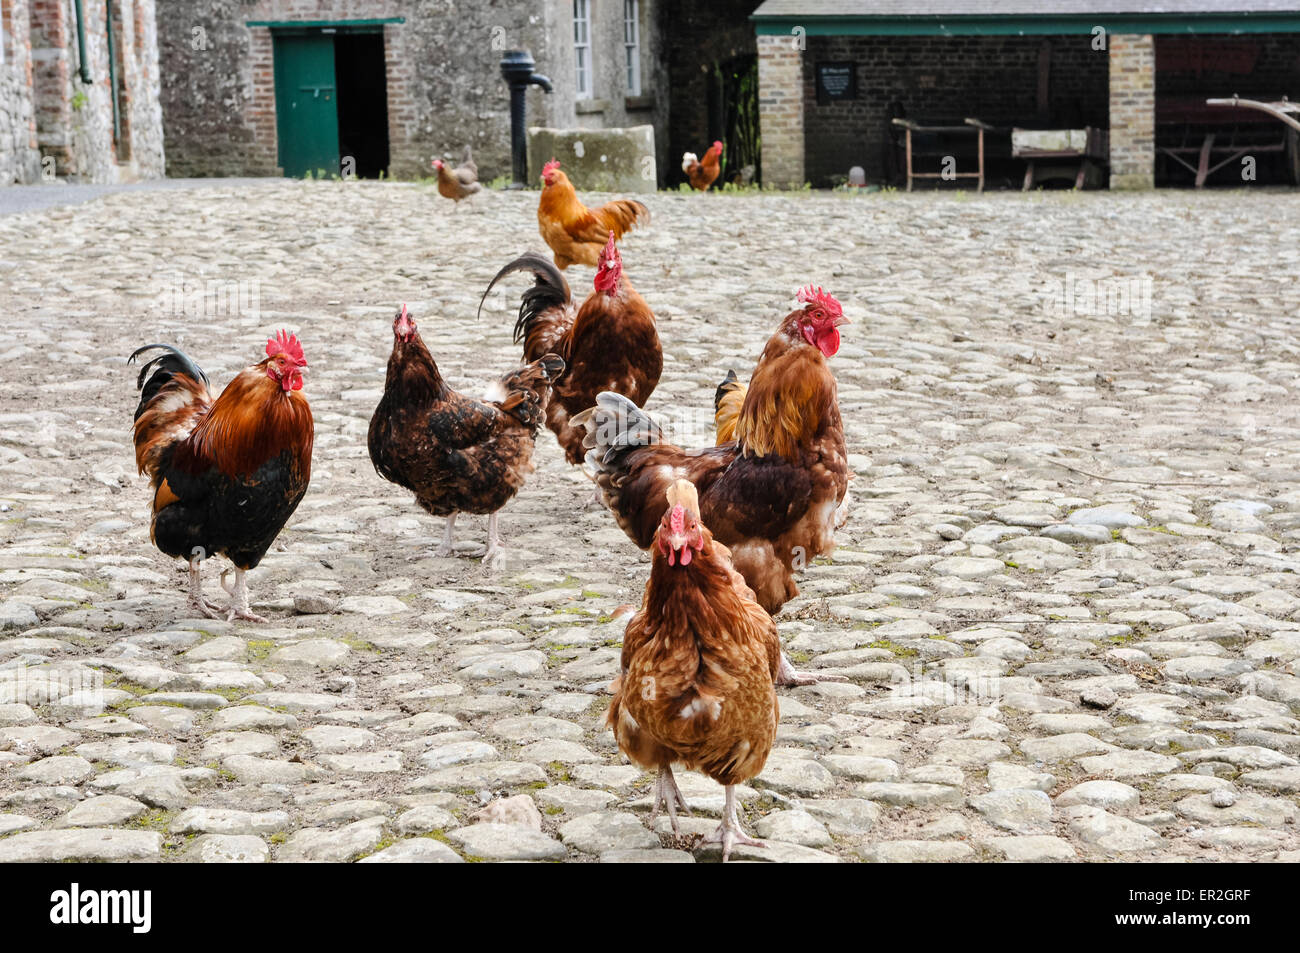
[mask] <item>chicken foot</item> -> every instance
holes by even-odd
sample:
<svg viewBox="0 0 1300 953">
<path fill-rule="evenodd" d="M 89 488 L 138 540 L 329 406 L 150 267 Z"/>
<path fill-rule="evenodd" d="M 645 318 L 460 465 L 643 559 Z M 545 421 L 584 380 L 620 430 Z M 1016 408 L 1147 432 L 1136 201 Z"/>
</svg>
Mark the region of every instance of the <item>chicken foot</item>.
<svg viewBox="0 0 1300 953">
<path fill-rule="evenodd" d="M 654 803 L 650 817 L 650 827 L 653 832 L 661 804 L 666 808 L 673 832 L 679 834 L 680 830 L 677 818 L 677 808 L 680 807 L 684 816 L 691 816 L 688 806 L 676 782 L 670 766 L 664 765 L 660 767 L 656 781 L 654 795 Z"/>
<path fill-rule="evenodd" d="M 745 833 L 738 820 L 734 785 L 727 785 L 725 789 L 725 805 L 722 823 L 716 831 L 705 839 L 704 843 L 720 843 L 722 847 L 722 863 L 727 862 L 732 848 L 737 845 L 765 848 L 767 843 L 750 837 Z"/>
<path fill-rule="evenodd" d="M 205 599 L 202 590 L 199 559 L 190 561 L 189 568 L 189 596 L 188 605 L 207 617 L 216 619 L 223 618 L 219 606 Z"/>
<path fill-rule="evenodd" d="M 847 682 L 847 677 L 825 673 L 799 671 L 794 668 L 783 649 L 780 658 L 780 663 L 775 680 L 776 686 L 788 687 L 812 685 L 821 682 Z"/>
<path fill-rule="evenodd" d="M 257 623 L 267 623 L 267 619 L 252 612 L 249 603 L 249 596 L 246 580 L 246 570 L 235 567 L 235 581 L 233 586 L 228 586 L 226 580 L 229 570 L 223 571 L 220 578 L 221 585 L 232 598 L 226 620 L 232 622 L 239 619 Z"/>
</svg>

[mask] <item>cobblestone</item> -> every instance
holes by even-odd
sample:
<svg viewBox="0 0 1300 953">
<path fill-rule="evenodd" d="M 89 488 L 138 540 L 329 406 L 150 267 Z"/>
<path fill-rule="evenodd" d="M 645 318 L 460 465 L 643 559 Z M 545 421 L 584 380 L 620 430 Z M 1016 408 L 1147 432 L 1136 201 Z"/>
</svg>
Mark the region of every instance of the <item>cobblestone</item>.
<svg viewBox="0 0 1300 953">
<path fill-rule="evenodd" d="M 518 286 L 475 309 L 487 281 L 512 254 L 537 245 L 533 194 L 495 194 L 458 216 L 414 184 L 262 182 L 116 194 L 0 218 L 0 802 L 0 860 L 276 861 L 717 860 L 717 851 L 647 827 L 651 776 L 623 763 L 602 720 L 628 605 L 639 602 L 648 567 L 543 433 L 535 473 L 500 518 L 512 559 L 493 576 L 472 559 L 426 558 L 443 529 L 371 469 L 364 434 L 381 389 L 394 307 L 407 301 L 451 385 L 475 395 L 519 358 L 510 338 Z M 713 389 L 729 367 L 745 375 L 800 284 L 812 280 L 835 292 L 853 321 L 833 362 L 854 475 L 852 508 L 833 557 L 809 567 L 777 625 L 800 666 L 843 673 L 850 681 L 782 691 L 780 738 L 764 773 L 738 790 L 748 825 L 770 845 L 736 850 L 737 859 L 772 861 L 1257 861 L 1297 857 L 1300 792 L 1300 426 L 1295 425 L 1298 287 L 1277 277 L 1296 264 L 1300 200 L 1290 194 L 1144 194 L 829 197 L 825 196 L 654 196 L 655 225 L 625 240 L 625 272 L 656 310 L 665 347 L 664 381 L 648 406 L 695 446 L 710 438 Z M 166 340 L 186 348 L 221 386 L 283 325 L 304 339 L 317 435 L 311 490 L 249 584 L 264 626 L 190 618 L 180 570 L 149 545 L 145 480 L 136 475 L 129 436 L 135 377 L 122 360 L 136 345 Z M 683 771 L 684 835 L 715 828 L 722 789 Z M 1129 280 L 1150 283 L 1150 312 L 1103 292 Z M 482 520 L 462 521 L 467 554 L 481 542 Z"/>
</svg>

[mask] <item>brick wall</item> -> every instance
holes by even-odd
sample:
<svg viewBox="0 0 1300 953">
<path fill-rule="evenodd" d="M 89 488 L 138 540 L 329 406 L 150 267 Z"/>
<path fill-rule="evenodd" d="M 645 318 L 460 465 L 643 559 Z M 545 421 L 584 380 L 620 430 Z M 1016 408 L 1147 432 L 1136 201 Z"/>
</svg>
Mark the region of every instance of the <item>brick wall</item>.
<svg viewBox="0 0 1300 953">
<path fill-rule="evenodd" d="M 761 35 L 757 38 L 759 70 L 759 105 L 762 142 L 763 184 L 784 188 L 798 188 L 805 182 L 805 105 L 803 93 L 803 52 L 799 48 L 799 39 L 791 36 Z"/>
<path fill-rule="evenodd" d="M 996 124 L 1043 120 L 1069 128 L 1107 125 L 1107 54 L 1091 50 L 1090 37 L 810 37 L 803 61 L 802 83 L 807 160 L 806 177 L 815 186 L 825 186 L 846 176 L 851 165 L 863 166 L 870 182 L 893 181 L 896 173 L 889 119 L 900 113 L 918 118 L 980 118 Z M 819 104 L 816 99 L 815 64 L 827 61 L 856 63 L 857 98 Z M 1040 53 L 1048 43 L 1050 67 L 1046 118 L 1038 115 L 1038 84 Z"/>
<path fill-rule="evenodd" d="M 34 182 L 38 177 L 40 169 L 35 123 L 28 0 L 0 0 L 0 45 L 3 49 L 3 60 L 0 64 L 0 185 Z"/>
<path fill-rule="evenodd" d="M 1151 189 L 1154 185 L 1155 137 L 1155 46 L 1151 35 L 1112 34 L 1109 38 L 1110 146 L 1110 188 L 1115 189 Z"/>
<path fill-rule="evenodd" d="M 1258 95 L 1272 97 L 1287 94 L 1296 99 L 1300 94 L 1300 34 L 1256 35 L 1239 35 L 1200 34 L 1193 36 L 1155 36 L 1156 67 L 1156 88 L 1158 96 L 1228 96 L 1236 92 L 1251 99 Z M 1221 46 L 1249 51 L 1253 62 L 1249 75 L 1239 72 L 1240 65 L 1228 69 L 1228 63 L 1214 54 Z M 1195 67 L 1177 55 L 1188 48 L 1208 50 L 1208 54 Z"/>
</svg>

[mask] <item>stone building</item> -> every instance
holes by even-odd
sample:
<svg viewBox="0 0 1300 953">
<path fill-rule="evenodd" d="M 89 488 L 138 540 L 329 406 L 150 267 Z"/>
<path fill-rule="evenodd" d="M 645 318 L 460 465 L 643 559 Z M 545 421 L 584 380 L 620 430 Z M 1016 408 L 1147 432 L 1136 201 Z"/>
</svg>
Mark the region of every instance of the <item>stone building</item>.
<svg viewBox="0 0 1300 953">
<path fill-rule="evenodd" d="M 1300 97 L 1300 4 L 1293 0 L 780 0 L 765 0 L 752 15 L 757 37 L 764 178 L 768 184 L 824 186 L 844 177 L 852 165 L 862 166 L 871 181 L 898 181 L 902 158 L 896 117 L 956 121 L 972 117 L 999 127 L 1002 137 L 992 136 L 990 162 L 1002 160 L 1007 182 L 1021 174 L 1010 160 L 1010 127 L 1109 129 L 1109 183 L 1112 188 L 1146 188 L 1204 181 L 1241 184 L 1245 158 L 1257 178 L 1300 184 L 1300 156 L 1294 132 L 1265 114 L 1205 105 L 1206 98 L 1240 95 L 1271 100 Z"/>
<path fill-rule="evenodd" d="M 162 177 L 164 173 L 163 134 L 155 20 L 155 0 L 0 0 L 0 184 L 27 183 L 56 177 L 83 182 L 103 183 Z"/>
<path fill-rule="evenodd" d="M 580 127 L 653 124 L 657 142 L 666 145 L 667 90 L 656 0 L 483 0 L 471 3 L 454 0 L 170 0 L 160 9 L 162 61 L 169 82 L 164 92 L 169 172 L 173 175 L 301 175 L 318 172 L 406 178 L 429 175 L 433 156 L 459 157 L 466 143 L 472 146 L 484 180 L 509 172 L 509 96 L 498 63 L 506 50 L 527 49 L 555 85 L 550 95 L 535 87 L 528 94 L 529 124 Z"/>
</svg>

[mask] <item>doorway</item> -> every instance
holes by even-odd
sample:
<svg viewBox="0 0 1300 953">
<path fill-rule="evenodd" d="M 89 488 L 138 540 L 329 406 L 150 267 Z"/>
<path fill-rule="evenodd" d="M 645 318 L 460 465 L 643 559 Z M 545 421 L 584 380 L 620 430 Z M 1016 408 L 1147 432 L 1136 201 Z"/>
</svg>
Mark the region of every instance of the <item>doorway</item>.
<svg viewBox="0 0 1300 953">
<path fill-rule="evenodd" d="M 274 30 L 274 73 L 279 163 L 286 177 L 344 177 L 377 178 L 386 173 L 389 161 L 386 75 L 383 34 L 375 29 L 322 28 Z"/>
</svg>

